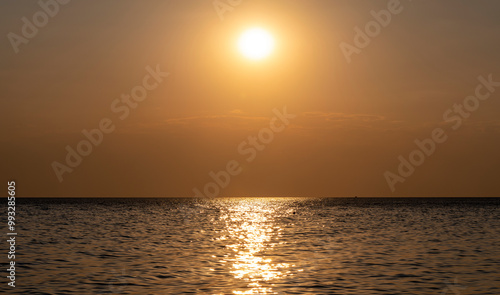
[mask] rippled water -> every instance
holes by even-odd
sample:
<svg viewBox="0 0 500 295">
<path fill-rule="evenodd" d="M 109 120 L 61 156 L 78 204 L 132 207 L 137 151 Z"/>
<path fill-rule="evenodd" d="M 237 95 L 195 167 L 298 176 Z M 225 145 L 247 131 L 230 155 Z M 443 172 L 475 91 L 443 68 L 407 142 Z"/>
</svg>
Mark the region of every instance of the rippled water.
<svg viewBox="0 0 500 295">
<path fill-rule="evenodd" d="M 317 199 L 295 198 L 222 198 L 203 200 L 181 199 L 119 199 L 55 200 L 23 199 L 17 204 L 18 224 L 17 286 L 14 293 L 25 294 L 500 294 L 500 199 Z M 13 291 L 3 283 L 0 287 L 2 293 Z"/>
</svg>

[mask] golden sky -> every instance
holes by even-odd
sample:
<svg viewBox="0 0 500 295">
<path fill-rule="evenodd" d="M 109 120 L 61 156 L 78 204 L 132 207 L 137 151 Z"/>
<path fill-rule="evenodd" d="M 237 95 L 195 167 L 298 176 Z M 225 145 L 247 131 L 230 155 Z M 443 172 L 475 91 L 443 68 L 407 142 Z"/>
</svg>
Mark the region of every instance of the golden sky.
<svg viewBox="0 0 500 295">
<path fill-rule="evenodd" d="M 498 16 L 500 5 L 497 1 L 318 1 L 244 0 L 222 14 L 210 1 L 139 1 L 125 0 L 56 2 L 43 0 L 56 5 L 48 8 L 54 13 L 29 38 L 23 35 L 24 17 L 32 21 L 37 12 L 44 11 L 36 1 L 1 1 L 0 9 L 3 40 L 0 44 L 1 174 L 3 180 L 16 179 L 19 196 L 194 196 L 193 188 L 201 189 L 213 180 L 208 173 L 224 170 L 229 161 L 236 160 L 242 169 L 219 194 L 225 196 L 497 196 L 500 190 L 497 179 L 500 165 L 500 90 L 493 91 L 455 130 L 442 114 L 474 93 L 482 78 L 500 81 L 500 23 Z M 396 184 L 393 192 L 384 175 L 387 170 L 397 175 L 400 155 L 406 158 L 417 147 L 414 141 L 429 138 L 436 127 L 445 130 L 448 138 L 403 182 Z M 59 181 L 53 167 L 54 161 L 65 165 L 66 145 L 74 148 L 85 138 L 81 131 L 96 129 L 104 118 L 111 120 L 114 127 L 81 163 Z M 256 136 L 285 106 L 288 113 L 296 115 L 250 163 L 237 147 L 251 136 Z M 274 37 L 275 47 L 271 55 L 260 61 L 252 61 L 242 56 L 237 47 L 238 38 L 247 28 L 262 27 Z M 366 45 L 347 59 L 342 50 L 342 43 L 355 46 L 356 28 L 364 29 L 383 10 L 397 10 Z M 143 83 L 146 75 L 154 89 L 148 90 L 146 98 L 129 108 L 127 116 L 111 108 L 126 105 L 118 100 Z M 11 32 L 27 41 L 13 46 Z M 151 74 L 158 68 L 169 75 L 159 77 Z"/>
</svg>

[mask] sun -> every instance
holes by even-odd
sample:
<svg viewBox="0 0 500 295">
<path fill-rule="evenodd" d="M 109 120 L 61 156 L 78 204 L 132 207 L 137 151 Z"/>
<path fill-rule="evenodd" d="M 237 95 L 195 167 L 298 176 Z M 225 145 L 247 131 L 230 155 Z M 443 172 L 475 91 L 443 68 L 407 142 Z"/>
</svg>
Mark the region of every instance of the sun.
<svg viewBox="0 0 500 295">
<path fill-rule="evenodd" d="M 272 52 L 275 44 L 273 36 L 267 31 L 261 28 L 252 28 L 244 32 L 240 37 L 238 43 L 238 47 L 241 53 L 247 58 L 253 60 L 261 60 L 269 56 Z"/>
</svg>

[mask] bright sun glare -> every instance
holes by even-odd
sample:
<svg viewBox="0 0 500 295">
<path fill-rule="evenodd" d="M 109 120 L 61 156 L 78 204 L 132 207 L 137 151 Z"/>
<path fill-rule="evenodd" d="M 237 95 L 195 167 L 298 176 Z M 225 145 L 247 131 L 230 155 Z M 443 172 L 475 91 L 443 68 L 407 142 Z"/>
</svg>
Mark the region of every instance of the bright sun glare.
<svg viewBox="0 0 500 295">
<path fill-rule="evenodd" d="M 260 60 L 270 55 L 274 48 L 274 40 L 271 34 L 265 30 L 260 28 L 253 28 L 244 32 L 241 36 L 238 43 L 238 47 L 241 53 L 246 57 L 252 60 Z"/>
</svg>

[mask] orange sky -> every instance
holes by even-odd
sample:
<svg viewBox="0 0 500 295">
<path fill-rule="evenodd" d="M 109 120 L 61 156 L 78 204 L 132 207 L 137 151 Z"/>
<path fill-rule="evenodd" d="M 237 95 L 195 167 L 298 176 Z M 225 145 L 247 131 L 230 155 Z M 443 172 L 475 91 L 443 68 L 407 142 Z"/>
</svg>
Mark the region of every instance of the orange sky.
<svg viewBox="0 0 500 295">
<path fill-rule="evenodd" d="M 0 44 L 1 126 L 1 174 L 3 180 L 16 179 L 19 196 L 194 196 L 193 188 L 202 189 L 213 180 L 208 173 L 224 170 L 229 161 L 237 161 L 243 170 L 220 192 L 220 196 L 355 196 L 498 196 L 500 188 L 496 179 L 500 165 L 500 122 L 499 118 L 500 90 L 494 92 L 455 130 L 442 117 L 446 111 L 475 93 L 481 75 L 500 82 L 499 2 L 493 1 L 399 1 L 399 14 L 393 14 L 389 24 L 348 62 L 340 47 L 340 43 L 354 44 L 355 27 L 363 28 L 374 18 L 370 11 L 388 10 L 389 1 L 288 1 L 244 0 L 221 18 L 210 1 L 111 1 L 75 1 L 59 5 L 59 10 L 27 43 L 17 44 L 17 54 L 7 34 L 22 36 L 23 18 L 31 19 L 41 8 L 36 1 L 1 1 L 0 8 L 3 40 Z M 384 176 L 386 170 L 398 174 L 399 155 L 407 158 L 416 147 L 414 141 L 430 137 L 434 128 L 442 128 L 448 137 L 403 183 L 397 183 L 393 193 Z M 66 145 L 74 148 L 85 138 L 81 131 L 97 128 L 102 118 L 109 118 L 114 127 L 81 163 L 59 181 L 52 165 L 55 161 L 65 165 Z M 246 61 L 235 48 L 239 34 L 253 26 L 265 28 L 275 36 L 276 47 L 271 57 L 261 62 Z M 297 116 L 250 162 L 238 150 L 238 145 L 268 126 L 275 115 L 274 109 L 283 110 Z M 137 104 L 123 120 L 111 107 L 114 101 L 131 92 L 157 65 L 167 76 Z"/>
</svg>

